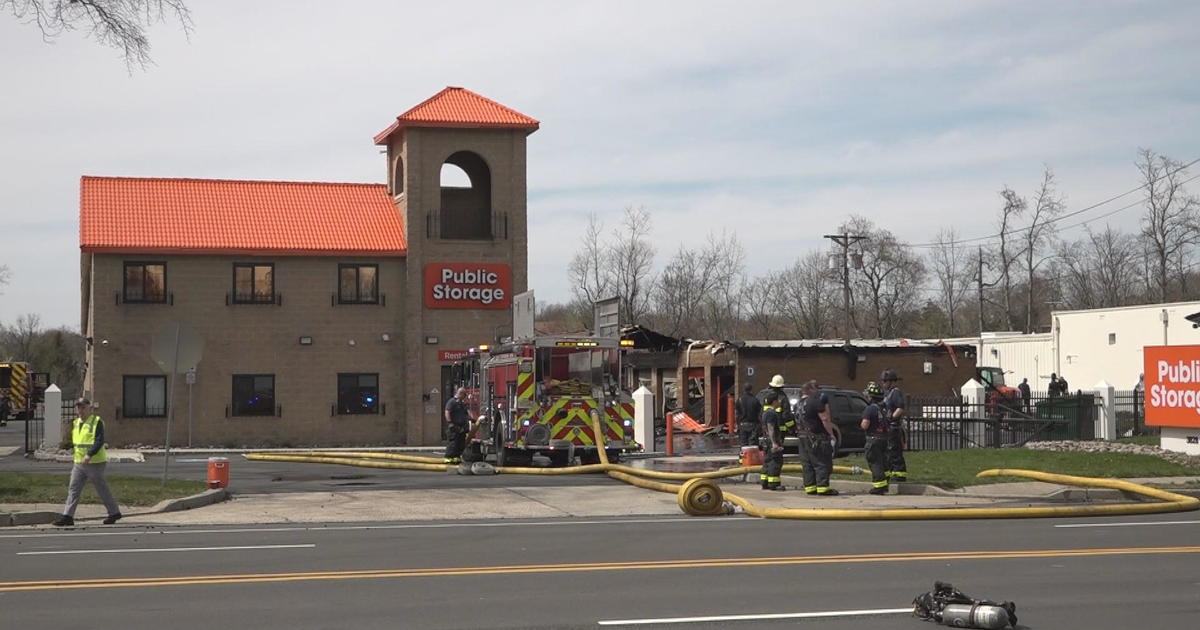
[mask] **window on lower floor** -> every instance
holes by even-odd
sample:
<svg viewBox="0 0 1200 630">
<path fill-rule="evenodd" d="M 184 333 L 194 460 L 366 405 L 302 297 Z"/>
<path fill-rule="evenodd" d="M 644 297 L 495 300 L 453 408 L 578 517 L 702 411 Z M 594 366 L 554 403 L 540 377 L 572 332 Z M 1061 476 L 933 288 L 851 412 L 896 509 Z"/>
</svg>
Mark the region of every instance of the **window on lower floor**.
<svg viewBox="0 0 1200 630">
<path fill-rule="evenodd" d="M 272 304 L 275 300 L 274 280 L 273 275 L 274 265 L 270 263 L 234 263 L 234 285 L 233 302 L 239 304 Z"/>
<path fill-rule="evenodd" d="M 270 416 L 275 415 L 275 386 L 274 375 L 262 374 L 254 375 L 233 375 L 233 397 L 232 412 L 234 416 Z"/>
<path fill-rule="evenodd" d="M 379 414 L 379 381 L 377 373 L 339 373 L 337 379 L 338 401 L 337 405 L 339 414 Z"/>
<path fill-rule="evenodd" d="M 159 303 L 166 302 L 165 279 L 165 263 L 159 262 L 125 262 L 124 269 L 123 301 L 127 303 Z"/>
<path fill-rule="evenodd" d="M 123 377 L 123 393 L 122 416 L 131 418 L 142 417 L 162 417 L 166 416 L 165 377 L 152 375 L 129 375 Z"/>
<path fill-rule="evenodd" d="M 378 265 L 370 264 L 339 264 L 339 278 L 338 303 L 343 304 L 379 304 L 378 277 Z"/>
</svg>

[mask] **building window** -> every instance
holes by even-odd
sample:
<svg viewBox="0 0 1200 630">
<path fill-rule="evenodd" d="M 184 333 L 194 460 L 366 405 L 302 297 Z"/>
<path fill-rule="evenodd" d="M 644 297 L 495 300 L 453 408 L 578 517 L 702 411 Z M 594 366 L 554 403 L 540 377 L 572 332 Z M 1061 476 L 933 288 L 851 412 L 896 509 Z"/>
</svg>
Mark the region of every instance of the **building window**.
<svg viewBox="0 0 1200 630">
<path fill-rule="evenodd" d="M 233 398 L 232 411 L 234 416 L 268 416 L 275 415 L 275 396 L 274 375 L 233 375 Z"/>
<path fill-rule="evenodd" d="M 1108 345 L 1115 345 L 1117 337 L 1116 333 L 1109 333 L 1108 336 Z"/>
<path fill-rule="evenodd" d="M 378 265 L 354 264 L 339 264 L 339 304 L 375 304 L 379 302 L 378 281 Z"/>
<path fill-rule="evenodd" d="M 275 301 L 274 278 L 274 263 L 234 263 L 233 267 L 234 275 L 234 287 L 233 302 L 240 304 L 271 304 Z"/>
<path fill-rule="evenodd" d="M 143 375 L 123 376 L 123 396 L 122 415 L 129 418 L 148 417 L 164 417 L 166 413 L 165 387 L 166 381 L 165 376 Z"/>
<path fill-rule="evenodd" d="M 165 262 L 126 262 L 124 266 L 124 285 L 123 296 L 124 302 L 135 303 L 161 303 L 166 302 L 165 280 Z"/>
<path fill-rule="evenodd" d="M 339 373 L 337 385 L 338 391 L 338 413 L 343 414 L 379 414 L 379 400 L 378 373 Z"/>
</svg>

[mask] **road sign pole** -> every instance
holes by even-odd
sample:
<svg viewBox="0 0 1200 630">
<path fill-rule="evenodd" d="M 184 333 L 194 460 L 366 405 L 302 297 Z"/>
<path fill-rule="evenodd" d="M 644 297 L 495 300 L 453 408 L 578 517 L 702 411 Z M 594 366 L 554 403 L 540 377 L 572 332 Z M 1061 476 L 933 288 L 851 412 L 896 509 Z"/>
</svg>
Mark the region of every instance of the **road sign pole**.
<svg viewBox="0 0 1200 630">
<path fill-rule="evenodd" d="M 172 418 L 174 416 L 173 393 L 173 389 L 177 380 L 179 347 L 180 334 L 183 326 L 177 322 L 176 325 L 172 370 L 170 375 L 166 399 L 168 410 L 164 456 L 164 467 L 162 483 L 165 486 L 167 480 L 170 457 L 170 442 Z"/>
</svg>

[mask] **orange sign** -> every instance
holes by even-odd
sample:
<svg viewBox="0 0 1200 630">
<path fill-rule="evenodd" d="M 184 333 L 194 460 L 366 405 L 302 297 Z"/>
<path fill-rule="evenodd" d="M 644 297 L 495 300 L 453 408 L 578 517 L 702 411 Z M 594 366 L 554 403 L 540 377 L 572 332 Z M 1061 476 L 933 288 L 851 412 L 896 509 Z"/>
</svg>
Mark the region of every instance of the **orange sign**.
<svg viewBox="0 0 1200 630">
<path fill-rule="evenodd" d="M 1144 393 L 1146 425 L 1159 426 L 1200 428 L 1200 345 L 1182 346 L 1148 346 L 1144 348 Z"/>
<path fill-rule="evenodd" d="M 427 309 L 509 309 L 511 304 L 511 274 L 509 265 L 501 263 L 430 263 L 425 266 L 424 275 L 425 289 L 423 298 Z"/>
</svg>

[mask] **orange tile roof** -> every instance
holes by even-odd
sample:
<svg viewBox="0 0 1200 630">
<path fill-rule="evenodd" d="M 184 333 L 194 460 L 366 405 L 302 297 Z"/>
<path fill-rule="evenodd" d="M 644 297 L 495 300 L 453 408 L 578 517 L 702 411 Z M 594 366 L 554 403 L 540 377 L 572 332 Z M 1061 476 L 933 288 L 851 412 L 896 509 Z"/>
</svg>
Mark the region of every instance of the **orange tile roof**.
<svg viewBox="0 0 1200 630">
<path fill-rule="evenodd" d="M 382 184 L 366 184 L 82 176 L 80 190 L 80 246 L 86 252 L 169 253 L 250 253 L 270 255 L 344 255 L 405 256 L 407 245 L 402 217 Z"/>
<path fill-rule="evenodd" d="M 387 138 L 400 128 L 415 126 L 439 127 L 496 128 L 527 129 L 531 132 L 539 128 L 539 121 L 462 87 L 447 87 L 435 95 L 398 116 L 395 122 L 374 137 L 375 144 L 384 144 Z"/>
</svg>

